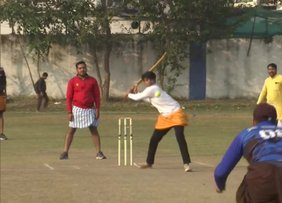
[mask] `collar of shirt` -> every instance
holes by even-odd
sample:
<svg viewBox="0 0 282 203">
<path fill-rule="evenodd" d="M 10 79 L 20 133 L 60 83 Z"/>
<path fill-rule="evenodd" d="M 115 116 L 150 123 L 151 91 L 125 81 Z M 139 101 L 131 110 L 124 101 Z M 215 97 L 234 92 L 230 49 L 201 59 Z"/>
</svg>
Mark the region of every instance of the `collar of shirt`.
<svg viewBox="0 0 282 203">
<path fill-rule="evenodd" d="M 266 126 L 267 124 L 267 126 L 271 125 L 272 126 L 276 126 L 276 123 L 274 123 L 270 121 L 261 121 L 260 123 L 256 124 L 256 126 L 261 127 L 262 126 Z"/>
</svg>

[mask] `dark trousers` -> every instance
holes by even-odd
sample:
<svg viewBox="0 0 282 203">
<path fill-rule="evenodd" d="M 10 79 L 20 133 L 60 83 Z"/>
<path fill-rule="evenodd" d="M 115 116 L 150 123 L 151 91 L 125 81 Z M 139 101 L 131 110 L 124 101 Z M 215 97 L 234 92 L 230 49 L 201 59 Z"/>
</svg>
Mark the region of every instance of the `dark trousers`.
<svg viewBox="0 0 282 203">
<path fill-rule="evenodd" d="M 49 98 L 47 94 L 37 94 L 37 111 L 39 111 L 42 109 L 40 108 L 45 108 L 47 107 L 49 102 Z"/>
<path fill-rule="evenodd" d="M 158 145 L 161 140 L 167 133 L 171 128 L 167 128 L 169 129 L 163 129 L 161 130 L 155 129 L 150 140 L 148 152 L 147 157 L 147 163 L 153 165 L 154 163 L 155 156 L 157 149 Z M 184 134 L 184 126 L 174 126 L 175 134 L 179 147 L 184 165 L 185 163 L 189 164 L 191 161 L 186 140 Z"/>
<path fill-rule="evenodd" d="M 271 164 L 265 163 L 256 163 L 252 164 L 248 167 L 248 171 L 243 180 L 237 191 L 236 198 L 236 203 L 282 203 L 282 168 Z"/>
</svg>

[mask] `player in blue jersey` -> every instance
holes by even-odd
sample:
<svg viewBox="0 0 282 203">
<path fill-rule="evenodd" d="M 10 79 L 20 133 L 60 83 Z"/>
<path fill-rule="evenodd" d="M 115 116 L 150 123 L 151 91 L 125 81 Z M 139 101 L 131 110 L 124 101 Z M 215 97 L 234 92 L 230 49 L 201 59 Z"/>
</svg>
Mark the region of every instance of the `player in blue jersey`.
<svg viewBox="0 0 282 203">
<path fill-rule="evenodd" d="M 237 191 L 236 198 L 236 203 L 282 203 L 282 129 L 276 126 L 276 122 L 277 115 L 274 107 L 265 103 L 261 103 L 255 108 L 253 114 L 253 120 L 254 126 L 244 130 L 238 134 L 227 150 L 223 158 L 215 170 L 214 175 L 217 188 L 217 192 L 221 192 L 225 190 L 227 177 L 239 161 L 242 156 L 247 160 L 249 164 L 247 173 Z"/>
</svg>

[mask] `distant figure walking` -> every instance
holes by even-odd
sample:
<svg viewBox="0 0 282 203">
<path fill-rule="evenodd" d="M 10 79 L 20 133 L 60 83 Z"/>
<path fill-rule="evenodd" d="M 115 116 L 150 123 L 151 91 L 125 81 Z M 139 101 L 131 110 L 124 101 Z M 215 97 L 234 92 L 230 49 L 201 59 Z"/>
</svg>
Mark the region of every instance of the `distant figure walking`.
<svg viewBox="0 0 282 203">
<path fill-rule="evenodd" d="M 46 73 L 45 71 L 40 78 L 35 84 L 34 88 L 37 95 L 37 111 L 41 111 L 42 108 L 46 108 L 47 107 L 49 102 L 49 98 L 46 92 L 46 88 L 47 89 L 45 80 L 47 79 L 48 75 L 47 71 Z"/>
</svg>

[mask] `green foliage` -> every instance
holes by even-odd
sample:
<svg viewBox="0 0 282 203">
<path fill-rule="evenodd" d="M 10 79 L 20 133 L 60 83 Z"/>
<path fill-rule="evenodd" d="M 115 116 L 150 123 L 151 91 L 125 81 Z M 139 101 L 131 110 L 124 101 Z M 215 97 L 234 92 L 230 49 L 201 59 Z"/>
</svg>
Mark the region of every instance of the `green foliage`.
<svg viewBox="0 0 282 203">
<path fill-rule="evenodd" d="M 189 45 L 194 42 L 205 42 L 211 39 L 227 36 L 233 29 L 232 25 L 227 25 L 225 21 L 227 17 L 228 17 L 234 14 L 233 1 L 227 0 L 217 0 L 213 1 L 207 0 L 169 0 L 165 1 L 151 0 L 140 1 L 132 0 L 127 2 L 133 7 L 139 9 L 133 19 L 138 22 L 143 21 L 150 22 L 151 29 L 147 36 L 154 42 L 154 47 L 161 52 L 165 51 L 169 54 L 165 64 L 161 70 L 159 70 L 160 74 L 164 76 L 165 72 L 168 72 L 167 76 L 170 83 L 170 87 L 174 86 L 177 77 L 187 66 L 182 64 L 189 54 L 188 49 Z M 173 71 L 174 75 L 171 74 Z"/>
<path fill-rule="evenodd" d="M 8 21 L 13 30 L 14 34 L 23 34 L 25 35 L 31 51 L 34 51 L 34 55 L 37 57 L 44 58 L 49 53 L 50 45 L 52 41 L 52 34 L 49 29 L 55 21 L 52 17 L 51 13 L 45 12 L 42 8 L 37 6 L 37 4 L 32 1 L 26 0 L 7 0 L 1 7 L 1 14 L 0 19 L 3 21 Z"/>
<path fill-rule="evenodd" d="M 42 59 L 47 56 L 51 47 L 52 43 L 57 43 L 70 45 L 74 45 L 78 50 L 84 45 L 88 45 L 93 54 L 94 62 L 98 60 L 96 50 L 105 51 L 104 56 L 104 70 L 106 74 L 104 84 L 106 98 L 109 94 L 110 69 L 109 64 L 112 45 L 120 42 L 120 35 L 112 34 L 110 26 L 116 16 L 121 16 L 126 10 L 127 14 L 125 19 L 140 23 L 145 22 L 139 32 L 147 34 L 140 35 L 140 42 L 150 40 L 153 42 L 153 47 L 160 53 L 166 51 L 168 54 L 167 60 L 163 65 L 161 72 L 172 72 L 176 75 L 169 75 L 169 81 L 175 81 L 176 76 L 181 74 L 181 71 L 187 67 L 182 65 L 184 60 L 188 57 L 189 44 L 193 42 L 205 42 L 210 39 L 226 36 L 234 27 L 226 24 L 226 18 L 233 14 L 232 0 L 168 0 L 164 1 L 150 0 L 139 1 L 133 0 L 119 1 L 115 1 L 115 6 L 108 8 L 103 0 L 101 5 L 96 5 L 94 0 L 54 0 L 44 1 L 39 3 L 35 0 L 7 0 L 0 8 L 0 20 L 9 22 L 11 27 L 15 28 L 18 34 L 23 34 L 27 37 L 28 46 L 35 56 Z"/>
<path fill-rule="evenodd" d="M 16 33 L 25 35 L 28 41 L 28 45 L 31 51 L 35 51 L 35 55 L 38 56 L 38 53 L 42 57 L 47 56 L 52 43 L 71 44 L 80 47 L 81 45 L 90 42 L 97 41 L 101 42 L 101 40 L 97 40 L 97 36 L 106 33 L 105 28 L 108 22 L 101 8 L 96 8 L 94 2 L 90 0 L 83 0 L 78 1 L 74 0 L 58 0 L 46 1 L 39 4 L 35 1 L 27 0 L 7 0 L 0 8 L 1 13 L 0 16 L 0 21 L 8 21 L 11 27 L 15 29 Z"/>
<path fill-rule="evenodd" d="M 187 45 L 191 42 L 201 40 L 205 41 L 209 39 L 223 35 L 228 28 L 225 24 L 225 19 L 232 14 L 233 7 L 229 0 L 218 0 L 214 1 L 202 0 L 177 0 L 161 1 L 153 0 L 151 1 L 140 1 L 137 4 L 135 0 L 131 3 L 138 9 L 138 14 L 137 18 L 140 20 L 147 20 L 153 23 L 152 35 L 156 35 L 159 39 L 163 39 L 167 41 L 181 41 Z M 181 43 L 175 43 L 177 48 Z"/>
<path fill-rule="evenodd" d="M 218 0 L 214 1 L 202 0 L 177 0 L 159 1 L 155 0 L 145 1 L 140 1 L 130 0 L 119 3 L 113 8 L 108 8 L 104 5 L 97 6 L 93 0 L 54 0 L 41 2 L 40 5 L 37 1 L 29 0 L 7 0 L 0 8 L 1 9 L 0 20 L 5 20 L 9 21 L 10 25 L 17 28 L 17 32 L 28 36 L 28 42 L 32 50 L 35 50 L 41 54 L 48 54 L 51 42 L 57 42 L 71 44 L 78 46 L 91 42 L 93 47 L 93 42 L 102 44 L 113 42 L 114 38 L 110 33 L 110 25 L 114 16 L 119 15 L 128 7 L 135 11 L 129 18 L 133 20 L 142 21 L 148 21 L 147 26 L 151 26 L 150 32 L 145 37 L 155 41 L 156 49 L 162 51 L 166 50 L 170 56 L 179 55 L 180 60 L 185 58 L 187 47 L 191 42 L 198 41 L 204 41 L 222 36 L 228 32 L 229 30 L 225 23 L 225 19 L 230 15 L 232 9 L 230 0 Z M 172 63 L 176 63 L 172 58 Z M 133 8 L 139 8 L 134 10 Z"/>
</svg>

